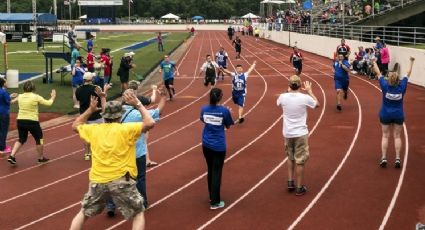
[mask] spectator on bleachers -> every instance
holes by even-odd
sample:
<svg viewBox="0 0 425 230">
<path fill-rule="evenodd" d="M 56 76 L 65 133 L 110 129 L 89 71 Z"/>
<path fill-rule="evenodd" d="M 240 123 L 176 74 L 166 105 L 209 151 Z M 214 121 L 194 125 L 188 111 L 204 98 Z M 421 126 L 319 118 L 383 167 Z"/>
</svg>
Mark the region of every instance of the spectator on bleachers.
<svg viewBox="0 0 425 230">
<path fill-rule="evenodd" d="M 353 62 L 353 72 L 351 73 L 355 74 L 359 72 L 362 73 L 362 71 L 364 63 L 364 57 L 366 53 L 364 50 L 363 46 L 359 46 L 358 48 L 358 52 L 355 52 L 355 60 Z"/>
<path fill-rule="evenodd" d="M 389 49 L 388 48 L 384 42 L 382 43 L 383 47 L 380 49 L 381 63 L 380 70 L 384 76 L 386 75 L 388 71 L 388 67 L 390 59 Z"/>
</svg>

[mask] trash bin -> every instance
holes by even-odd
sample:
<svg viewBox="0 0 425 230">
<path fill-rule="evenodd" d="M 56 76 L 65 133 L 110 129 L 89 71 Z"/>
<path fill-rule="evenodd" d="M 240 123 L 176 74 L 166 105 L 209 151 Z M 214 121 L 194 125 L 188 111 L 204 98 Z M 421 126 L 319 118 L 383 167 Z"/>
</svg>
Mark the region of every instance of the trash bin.
<svg viewBox="0 0 425 230">
<path fill-rule="evenodd" d="M 16 70 L 9 69 L 8 71 L 7 69 L 6 77 L 7 87 L 10 88 L 18 88 L 19 86 L 19 72 L 20 71 Z"/>
</svg>

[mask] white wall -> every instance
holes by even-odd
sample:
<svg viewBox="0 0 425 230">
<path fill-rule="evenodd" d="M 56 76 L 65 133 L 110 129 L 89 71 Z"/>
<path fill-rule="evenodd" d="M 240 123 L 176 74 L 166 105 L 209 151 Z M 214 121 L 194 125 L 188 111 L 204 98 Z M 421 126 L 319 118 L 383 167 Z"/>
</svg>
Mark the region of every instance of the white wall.
<svg viewBox="0 0 425 230">
<path fill-rule="evenodd" d="M 264 37 L 279 43 L 292 46 L 296 44 L 300 49 L 326 57 L 333 58 L 333 54 L 336 50 L 337 45 L 340 44 L 340 39 L 322 36 L 301 34 L 290 32 L 290 40 L 291 44 L 289 44 L 289 32 L 279 31 L 274 31 L 262 30 Z M 389 68 L 392 69 L 395 63 L 399 63 L 401 67 L 401 74 L 405 75 L 409 64 L 409 57 L 412 56 L 415 58 L 415 62 L 410 80 L 410 82 L 425 87 L 425 50 L 388 45 L 390 53 L 390 63 Z M 376 44 L 366 42 L 362 42 L 354 40 L 346 40 L 346 44 L 350 46 L 352 50 L 352 56 L 349 58 L 354 58 L 354 52 L 357 51 L 359 46 L 368 47 L 372 47 Z"/>
<path fill-rule="evenodd" d="M 229 25 L 221 24 L 189 24 L 191 25 L 183 24 L 141 24 L 139 25 L 86 25 L 76 26 L 76 29 L 88 29 L 104 31 L 185 31 L 189 30 L 193 26 L 197 30 L 221 30 L 226 31 Z"/>
</svg>

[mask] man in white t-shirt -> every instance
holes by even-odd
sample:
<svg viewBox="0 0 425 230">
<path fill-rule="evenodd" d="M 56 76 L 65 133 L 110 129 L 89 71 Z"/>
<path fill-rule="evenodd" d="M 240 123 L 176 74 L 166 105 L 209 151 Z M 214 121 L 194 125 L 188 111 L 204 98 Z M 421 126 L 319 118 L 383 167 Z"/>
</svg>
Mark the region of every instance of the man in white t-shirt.
<svg viewBox="0 0 425 230">
<path fill-rule="evenodd" d="M 285 142 L 285 151 L 288 157 L 288 191 L 293 192 L 296 188 L 296 196 L 304 195 L 307 190 L 303 183 L 304 171 L 304 166 L 309 157 L 308 142 L 308 130 L 306 122 L 307 118 L 307 107 L 314 109 L 320 105 L 317 99 L 314 95 L 311 88 L 311 83 L 307 81 L 304 82 L 304 90 L 308 93 L 306 94 L 300 92 L 302 84 L 299 76 L 295 75 L 290 77 L 289 82 L 289 87 L 288 92 L 280 95 L 277 101 L 277 105 L 283 108 L 283 134 Z M 296 184 L 295 188 L 294 175 L 295 173 Z"/>
<path fill-rule="evenodd" d="M 201 67 L 199 75 L 201 76 L 204 71 L 205 73 L 204 85 L 207 87 L 209 83 L 212 87 L 215 86 L 217 76 L 218 68 L 219 68 L 218 64 L 214 61 L 212 59 L 211 55 L 208 54 L 206 57 L 206 61 Z"/>
</svg>

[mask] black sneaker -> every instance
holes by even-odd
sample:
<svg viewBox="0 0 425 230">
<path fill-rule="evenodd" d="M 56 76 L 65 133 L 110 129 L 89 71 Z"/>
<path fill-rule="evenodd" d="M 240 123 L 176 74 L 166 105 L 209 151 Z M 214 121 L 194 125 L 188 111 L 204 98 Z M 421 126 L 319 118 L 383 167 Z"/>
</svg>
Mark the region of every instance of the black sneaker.
<svg viewBox="0 0 425 230">
<path fill-rule="evenodd" d="M 18 162 L 16 162 L 16 158 L 12 156 L 9 156 L 7 160 L 10 164 L 14 165 Z"/>
<path fill-rule="evenodd" d="M 296 188 L 296 192 L 295 194 L 296 196 L 300 196 L 304 195 L 307 191 L 307 188 L 305 186 L 301 186 L 303 187 Z"/>
<path fill-rule="evenodd" d="M 401 168 L 401 160 L 397 158 L 395 161 L 395 168 Z"/>
<path fill-rule="evenodd" d="M 50 160 L 49 159 L 44 157 L 40 159 L 38 159 L 38 163 L 46 163 Z"/>
<path fill-rule="evenodd" d="M 107 212 L 107 216 L 111 218 L 115 217 L 115 211 L 113 210 L 108 210 Z"/>
<path fill-rule="evenodd" d="M 238 119 L 238 123 L 241 124 L 244 122 L 244 117 Z"/>
<path fill-rule="evenodd" d="M 387 164 L 387 162 L 386 158 L 382 158 L 379 165 L 380 165 L 381 168 L 386 168 Z"/>
<path fill-rule="evenodd" d="M 343 96 L 344 100 L 347 100 L 348 96 L 348 91 L 344 91 L 344 95 Z"/>
<path fill-rule="evenodd" d="M 287 184 L 287 188 L 289 192 L 293 192 L 295 189 L 296 188 L 295 185 L 294 181 L 288 181 Z"/>
<path fill-rule="evenodd" d="M 337 105 L 336 108 L 338 111 L 342 111 L 342 106 L 341 105 Z"/>
</svg>

